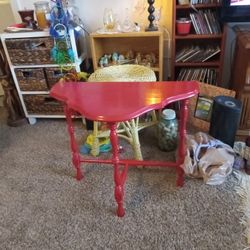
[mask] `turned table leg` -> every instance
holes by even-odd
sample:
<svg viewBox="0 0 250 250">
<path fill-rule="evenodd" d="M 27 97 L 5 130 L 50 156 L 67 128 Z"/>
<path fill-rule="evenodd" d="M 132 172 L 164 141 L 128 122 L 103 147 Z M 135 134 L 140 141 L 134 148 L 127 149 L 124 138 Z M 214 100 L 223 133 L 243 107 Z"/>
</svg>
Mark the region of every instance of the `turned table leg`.
<svg viewBox="0 0 250 250">
<path fill-rule="evenodd" d="M 80 156 L 78 146 L 75 139 L 74 132 L 74 128 L 72 120 L 72 111 L 66 104 L 64 107 L 64 112 L 66 116 L 67 125 L 70 138 L 70 143 L 72 154 L 72 162 L 76 169 L 77 175 L 76 173 L 76 178 L 77 180 L 81 180 L 83 177 L 83 175 L 80 168 Z"/>
<path fill-rule="evenodd" d="M 124 190 L 124 184 L 126 179 L 128 166 L 127 165 L 123 167 L 119 166 L 119 149 L 117 131 L 116 133 L 117 124 L 115 123 L 109 123 L 110 133 L 110 138 L 112 146 L 112 153 L 113 151 L 112 159 L 114 167 L 114 175 L 115 189 L 114 193 L 116 202 L 118 206 L 117 210 L 117 214 L 119 217 L 123 217 L 125 215 L 125 211 L 123 206 Z"/>
<path fill-rule="evenodd" d="M 178 163 L 177 170 L 177 178 L 176 185 L 179 186 L 183 186 L 184 182 L 184 171 L 182 167 L 180 166 L 183 164 L 186 152 L 186 126 L 188 111 L 187 104 L 188 106 L 188 99 L 186 99 L 181 101 L 180 119 L 179 134 L 179 139 L 178 154 L 178 158 L 177 160 L 179 164 Z"/>
</svg>

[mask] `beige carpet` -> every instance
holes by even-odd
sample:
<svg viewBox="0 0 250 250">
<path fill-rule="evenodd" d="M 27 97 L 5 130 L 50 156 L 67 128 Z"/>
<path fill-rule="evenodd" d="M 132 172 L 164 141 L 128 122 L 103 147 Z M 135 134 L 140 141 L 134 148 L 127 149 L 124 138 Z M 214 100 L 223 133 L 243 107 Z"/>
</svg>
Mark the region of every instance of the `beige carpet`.
<svg viewBox="0 0 250 250">
<path fill-rule="evenodd" d="M 85 166 L 85 179 L 78 183 L 73 177 L 75 172 L 72 166 L 66 127 L 64 120 L 52 120 L 40 119 L 34 126 L 26 125 L 20 127 L 12 128 L 5 125 L 4 117 L 0 117 L 0 249 L 22 250 L 26 249 L 49 250 L 66 249 L 156 249 L 179 250 L 193 249 L 202 250 L 236 250 L 244 248 L 243 225 L 239 223 L 242 216 L 239 210 L 241 200 L 239 195 L 235 192 L 237 185 L 237 179 L 232 175 L 221 186 L 210 186 L 203 184 L 201 180 L 187 178 L 183 188 L 175 188 L 175 173 L 167 169 L 129 169 L 126 187 L 125 201 L 126 213 L 122 219 L 115 216 L 115 210 L 116 206 L 113 194 L 113 172 L 111 166 L 93 165 Z M 141 136 L 144 158 L 169 159 L 174 155 L 159 152 L 156 146 L 156 140 L 152 130 L 145 130 Z M 125 150 L 122 156 L 127 157 L 132 155 L 131 150 L 126 143 L 121 141 Z M 77 122 L 77 133 L 80 138 L 84 135 L 81 123 Z"/>
<path fill-rule="evenodd" d="M 240 212 L 241 210 L 242 214 L 241 222 L 244 226 L 245 230 L 244 231 L 244 235 L 246 239 L 247 244 L 249 247 L 245 248 L 246 249 L 250 249 L 250 182 L 250 176 L 246 174 L 241 172 L 236 172 L 238 173 L 235 173 L 239 181 L 239 185 L 236 186 L 236 190 L 239 195 L 240 195 L 241 199 Z"/>
</svg>

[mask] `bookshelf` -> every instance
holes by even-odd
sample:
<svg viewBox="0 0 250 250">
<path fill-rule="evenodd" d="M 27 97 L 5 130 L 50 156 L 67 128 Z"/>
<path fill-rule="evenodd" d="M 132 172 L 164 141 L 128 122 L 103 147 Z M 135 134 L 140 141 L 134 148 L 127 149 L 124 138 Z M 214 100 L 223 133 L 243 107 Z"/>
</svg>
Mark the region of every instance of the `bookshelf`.
<svg viewBox="0 0 250 250">
<path fill-rule="evenodd" d="M 221 0 L 189 0 L 190 4 L 186 4 L 184 5 L 178 4 L 178 0 L 175 0 L 173 6 L 173 27 L 172 65 L 171 76 L 173 80 L 196 80 L 218 86 L 221 86 L 223 58 L 224 50 L 225 30 L 220 22 L 219 17 L 221 6 Z M 182 17 L 191 21 L 191 28 L 189 33 L 185 35 L 179 34 L 176 25 L 176 20 L 180 20 Z"/>
</svg>

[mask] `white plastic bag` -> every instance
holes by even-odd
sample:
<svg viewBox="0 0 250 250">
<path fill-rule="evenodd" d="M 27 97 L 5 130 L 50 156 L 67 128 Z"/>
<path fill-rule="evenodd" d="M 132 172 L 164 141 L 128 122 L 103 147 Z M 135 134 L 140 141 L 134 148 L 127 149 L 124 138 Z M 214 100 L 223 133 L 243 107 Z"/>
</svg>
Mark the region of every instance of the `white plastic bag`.
<svg viewBox="0 0 250 250">
<path fill-rule="evenodd" d="M 223 183 L 228 175 L 232 172 L 235 154 L 233 150 L 230 146 L 210 137 L 204 133 L 199 132 L 194 136 L 187 136 L 187 153 L 184 162 L 183 166 L 184 172 L 188 175 L 193 177 L 202 178 L 206 184 L 213 185 L 218 185 Z"/>
</svg>

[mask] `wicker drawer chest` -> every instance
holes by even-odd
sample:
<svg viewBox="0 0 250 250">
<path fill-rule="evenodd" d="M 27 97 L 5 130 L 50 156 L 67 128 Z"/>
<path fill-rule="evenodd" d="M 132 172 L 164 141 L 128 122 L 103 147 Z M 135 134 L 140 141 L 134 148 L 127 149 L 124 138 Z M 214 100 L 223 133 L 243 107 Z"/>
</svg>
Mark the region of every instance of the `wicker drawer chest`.
<svg viewBox="0 0 250 250">
<path fill-rule="evenodd" d="M 52 86 L 61 78 L 63 73 L 60 68 L 59 65 L 55 64 L 51 58 L 51 50 L 54 46 L 54 42 L 47 31 L 37 31 L 39 32 L 5 33 L 1 34 L 1 39 L 8 61 L 14 82 L 25 114 L 30 124 L 35 124 L 38 117 L 39 118 L 63 118 L 64 116 L 62 104 L 50 97 L 49 92 Z M 79 72 L 81 64 L 85 61 L 86 55 L 86 50 L 85 35 L 83 31 L 79 29 L 79 34 L 76 39 L 73 29 L 69 31 L 70 35 L 70 41 L 74 54 L 74 62 L 71 66 L 73 71 Z"/>
</svg>

